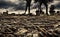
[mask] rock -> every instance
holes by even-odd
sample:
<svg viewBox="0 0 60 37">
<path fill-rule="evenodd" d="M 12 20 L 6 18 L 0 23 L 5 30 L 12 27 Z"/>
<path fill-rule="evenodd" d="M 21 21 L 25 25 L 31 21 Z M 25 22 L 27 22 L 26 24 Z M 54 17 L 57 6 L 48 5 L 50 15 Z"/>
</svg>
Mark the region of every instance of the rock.
<svg viewBox="0 0 60 37">
<path fill-rule="evenodd" d="M 38 33 L 34 33 L 36 34 L 33 34 L 33 37 L 38 37 Z"/>
<path fill-rule="evenodd" d="M 32 37 L 33 36 L 32 33 L 27 33 L 26 37 L 27 36 L 28 37 Z"/>
<path fill-rule="evenodd" d="M 29 30 L 27 30 L 23 28 L 19 29 L 18 30 L 15 34 L 20 35 L 25 33 Z"/>
</svg>

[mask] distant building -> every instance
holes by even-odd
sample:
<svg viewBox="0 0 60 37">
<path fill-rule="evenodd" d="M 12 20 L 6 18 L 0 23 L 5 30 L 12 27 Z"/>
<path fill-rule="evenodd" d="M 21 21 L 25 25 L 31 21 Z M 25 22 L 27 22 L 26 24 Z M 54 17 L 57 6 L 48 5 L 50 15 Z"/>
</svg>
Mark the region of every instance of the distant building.
<svg viewBox="0 0 60 37">
<path fill-rule="evenodd" d="M 15 13 L 11 13 L 12 17 L 13 16 L 17 15 Z"/>
<path fill-rule="evenodd" d="M 55 7 L 56 6 L 52 5 L 50 7 L 50 12 L 49 10 L 50 14 L 50 15 L 54 15 L 55 13 L 55 9 L 54 11 Z"/>
<path fill-rule="evenodd" d="M 60 11 L 57 11 L 57 14 L 60 15 Z"/>
<path fill-rule="evenodd" d="M 0 13 L 0 17 L 2 15 L 1 11 Z"/>
<path fill-rule="evenodd" d="M 4 12 L 3 11 L 3 15 L 7 16 L 8 15 L 8 11 Z"/>
<path fill-rule="evenodd" d="M 36 16 L 39 16 L 40 14 L 39 10 L 36 10 Z"/>
</svg>

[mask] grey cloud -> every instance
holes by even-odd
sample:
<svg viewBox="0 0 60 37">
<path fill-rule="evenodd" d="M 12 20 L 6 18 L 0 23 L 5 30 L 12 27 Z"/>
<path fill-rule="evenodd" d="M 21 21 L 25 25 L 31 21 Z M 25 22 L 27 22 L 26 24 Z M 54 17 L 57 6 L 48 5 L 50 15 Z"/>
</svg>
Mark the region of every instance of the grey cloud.
<svg viewBox="0 0 60 37">
<path fill-rule="evenodd" d="M 25 2 L 21 2 L 20 0 L 19 4 L 17 4 L 4 0 L 0 0 L 0 8 L 6 8 L 6 9 L 10 7 L 11 8 L 12 7 L 16 10 L 24 10 L 25 8 Z"/>
<path fill-rule="evenodd" d="M 57 9 L 60 9 L 60 1 L 59 3 L 55 5 Z"/>
<path fill-rule="evenodd" d="M 11 2 L 1 1 L 0 2 L 0 8 L 7 8 L 16 6 L 17 5 Z"/>
<path fill-rule="evenodd" d="M 24 10 L 26 5 L 25 2 L 21 2 L 20 0 L 20 3 L 13 9 L 18 10 Z"/>
<path fill-rule="evenodd" d="M 3 0 L 2 1 L 0 0 L 0 8 L 9 8 L 9 7 L 13 7 L 14 8 L 14 10 L 25 10 L 25 7 L 26 5 L 25 5 L 25 2 L 23 1 L 21 2 L 21 0 L 20 1 L 19 4 L 15 4 L 16 3 L 8 2 L 9 1 Z M 31 5 L 32 8 L 37 8 L 38 7 L 37 4 L 33 6 L 33 4 Z M 60 5 L 59 5 L 60 3 L 54 5 L 56 5 L 56 8 L 60 8 Z M 32 6 L 33 6 L 33 7 Z"/>
</svg>

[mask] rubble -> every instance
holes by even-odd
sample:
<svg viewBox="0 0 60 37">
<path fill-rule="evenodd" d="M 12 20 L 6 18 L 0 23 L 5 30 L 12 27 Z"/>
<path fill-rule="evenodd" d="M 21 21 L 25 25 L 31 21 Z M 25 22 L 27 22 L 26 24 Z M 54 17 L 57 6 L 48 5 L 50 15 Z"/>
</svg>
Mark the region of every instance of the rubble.
<svg viewBox="0 0 60 37">
<path fill-rule="evenodd" d="M 1 21 L 0 21 L 0 36 L 7 37 L 11 36 L 11 37 L 45 37 L 45 36 L 48 37 L 49 35 L 51 37 L 59 36 L 60 37 L 59 35 L 60 35 L 60 30 L 59 31 L 60 27 L 59 27 L 60 26 L 60 22 L 59 19 L 58 19 L 59 17 L 55 17 L 55 16 L 53 17 L 52 16 L 47 17 L 47 16 L 44 17 L 44 16 L 10 16 L 9 18 L 8 16 L 2 16 L 2 17 L 0 17 Z M 10 17 L 12 17 L 10 18 Z M 3 18 L 3 19 L 2 19 Z M 57 19 L 56 19 L 57 18 Z"/>
<path fill-rule="evenodd" d="M 17 30 L 19 31 L 14 34 L 20 35 L 25 33 L 29 30 L 27 30 L 23 28 Z"/>
</svg>

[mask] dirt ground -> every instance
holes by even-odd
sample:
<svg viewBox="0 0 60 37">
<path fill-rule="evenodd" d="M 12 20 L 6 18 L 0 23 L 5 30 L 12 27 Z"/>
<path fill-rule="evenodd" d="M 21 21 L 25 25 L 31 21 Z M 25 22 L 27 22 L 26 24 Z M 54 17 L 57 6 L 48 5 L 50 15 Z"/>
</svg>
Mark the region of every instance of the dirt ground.
<svg viewBox="0 0 60 37">
<path fill-rule="evenodd" d="M 60 37 L 59 34 L 60 36 L 60 16 L 58 15 L 54 16 L 56 15 L 52 16 L 48 16 L 44 15 L 46 16 L 0 16 L 0 36 L 3 37 L 39 37 L 38 34 L 39 34 L 44 37 L 47 36 L 45 37 L 50 37 L 46 35 L 48 35 L 49 34 L 50 35 L 51 32 L 51 36 L 55 37 L 56 36 Z M 55 32 L 56 30 L 57 32 L 58 33 Z M 54 34 L 53 35 L 53 33 L 54 33 Z M 47 34 L 47 33 L 48 33 L 48 34 Z"/>
</svg>

